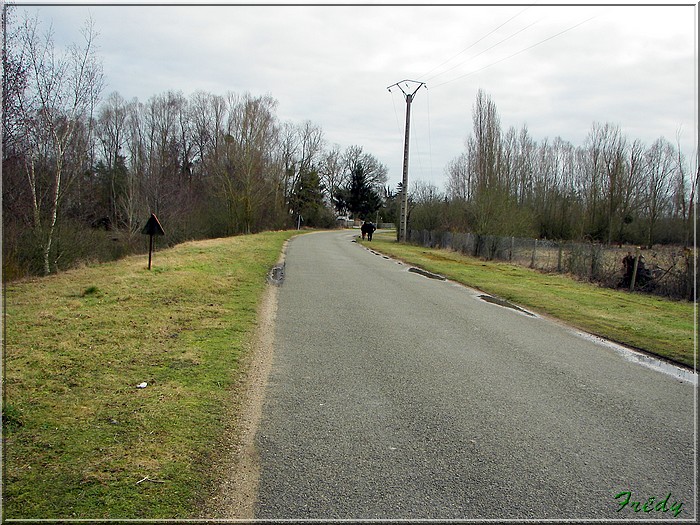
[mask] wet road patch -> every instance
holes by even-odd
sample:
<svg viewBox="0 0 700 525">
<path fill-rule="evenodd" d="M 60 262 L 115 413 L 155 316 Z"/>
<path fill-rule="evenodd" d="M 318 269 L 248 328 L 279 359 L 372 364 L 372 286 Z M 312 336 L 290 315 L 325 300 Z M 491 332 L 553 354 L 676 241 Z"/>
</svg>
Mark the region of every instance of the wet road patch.
<svg viewBox="0 0 700 525">
<path fill-rule="evenodd" d="M 535 315 L 503 299 L 497 298 L 491 296 L 485 295 L 480 295 L 479 298 L 487 302 L 498 305 L 504 307 L 510 308 L 530 316 L 535 317 Z"/>
<path fill-rule="evenodd" d="M 284 277 L 284 263 L 273 266 L 268 275 L 268 281 L 272 284 L 279 286 L 283 283 Z"/>
<path fill-rule="evenodd" d="M 419 274 L 429 278 L 434 279 L 445 281 L 446 279 L 447 278 L 441 275 L 432 273 L 417 267 L 412 267 L 407 270 L 410 272 Z"/>
</svg>

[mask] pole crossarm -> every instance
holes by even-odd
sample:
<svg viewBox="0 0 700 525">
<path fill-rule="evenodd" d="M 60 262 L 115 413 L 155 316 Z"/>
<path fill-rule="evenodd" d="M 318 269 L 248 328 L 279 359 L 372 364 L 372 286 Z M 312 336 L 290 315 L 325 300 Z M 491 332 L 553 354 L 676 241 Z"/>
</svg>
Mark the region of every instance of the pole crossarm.
<svg viewBox="0 0 700 525">
<path fill-rule="evenodd" d="M 411 97 L 412 98 L 419 89 L 425 85 L 427 89 L 427 85 L 423 82 L 405 79 L 398 82 L 387 87 L 387 90 L 391 92 L 391 88 L 396 87 L 403 93 L 405 98 Z M 410 88 L 409 83 L 413 84 L 417 84 L 414 90 L 409 94 Z M 406 88 L 406 91 L 402 86 L 403 83 Z"/>
</svg>

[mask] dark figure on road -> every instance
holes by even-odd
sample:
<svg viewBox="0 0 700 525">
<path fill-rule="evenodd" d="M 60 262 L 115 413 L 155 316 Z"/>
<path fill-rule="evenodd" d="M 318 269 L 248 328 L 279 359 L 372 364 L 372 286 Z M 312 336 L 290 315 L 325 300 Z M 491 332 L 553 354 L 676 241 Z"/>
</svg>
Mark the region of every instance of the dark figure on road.
<svg viewBox="0 0 700 525">
<path fill-rule="evenodd" d="M 372 241 L 373 232 L 377 229 L 376 228 L 374 224 L 368 221 L 365 221 L 361 227 L 362 237 L 363 241 L 367 235 L 368 241 Z"/>
</svg>

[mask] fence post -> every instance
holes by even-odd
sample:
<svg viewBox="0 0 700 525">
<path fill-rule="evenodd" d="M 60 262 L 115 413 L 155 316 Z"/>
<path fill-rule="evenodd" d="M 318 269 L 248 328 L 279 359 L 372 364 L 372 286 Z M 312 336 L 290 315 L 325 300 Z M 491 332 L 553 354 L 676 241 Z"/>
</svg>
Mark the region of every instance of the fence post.
<svg viewBox="0 0 700 525">
<path fill-rule="evenodd" d="M 684 253 L 686 261 L 686 288 L 688 291 L 687 296 L 689 301 L 694 302 L 697 298 L 695 274 L 696 270 L 696 264 L 695 259 L 689 248 L 684 248 Z"/>
<path fill-rule="evenodd" d="M 590 280 L 594 281 L 598 278 L 599 270 L 599 262 L 601 248 L 594 243 L 590 243 L 591 255 Z"/>
<path fill-rule="evenodd" d="M 636 248 L 635 261 L 633 266 L 633 270 L 631 278 L 630 287 L 630 292 L 634 291 L 638 267 L 639 262 L 641 254 L 639 248 Z"/>
<path fill-rule="evenodd" d="M 513 253 L 514 249 L 514 236 L 511 236 L 510 241 L 509 261 L 510 262 L 512 262 Z"/>
<path fill-rule="evenodd" d="M 562 273 L 562 244 L 560 241 L 558 244 L 558 256 L 557 271 L 558 273 Z"/>
</svg>

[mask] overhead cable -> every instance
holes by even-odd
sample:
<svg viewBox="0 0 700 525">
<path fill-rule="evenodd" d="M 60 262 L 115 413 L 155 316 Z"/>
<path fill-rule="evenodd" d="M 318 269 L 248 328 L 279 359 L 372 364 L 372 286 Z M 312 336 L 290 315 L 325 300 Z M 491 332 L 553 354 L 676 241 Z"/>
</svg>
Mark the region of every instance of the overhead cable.
<svg viewBox="0 0 700 525">
<path fill-rule="evenodd" d="M 492 66 L 519 55 L 533 48 L 557 37 L 580 26 L 596 17 L 597 16 L 593 16 L 545 39 L 542 40 L 523 49 L 514 53 L 489 64 L 478 69 L 436 85 L 432 85 L 433 88 L 439 87 L 479 72 L 484 70 Z"/>
<path fill-rule="evenodd" d="M 451 61 L 455 58 L 473 47 L 477 44 L 491 35 L 504 26 L 517 17 L 532 6 L 528 6 L 501 24 L 479 39 L 459 52 L 419 77 L 417 78 L 421 78 L 425 77 L 437 69 L 441 67 Z M 430 78 L 434 78 L 437 76 L 442 73 L 440 73 Z"/>
<path fill-rule="evenodd" d="M 540 19 L 524 27 L 500 41 L 485 49 L 477 54 L 462 62 L 444 71 L 433 76 L 425 81 L 430 81 L 443 74 L 453 70 L 462 65 L 468 61 L 473 59 L 481 55 L 503 43 L 526 30 L 537 23 L 543 19 Z"/>
</svg>

